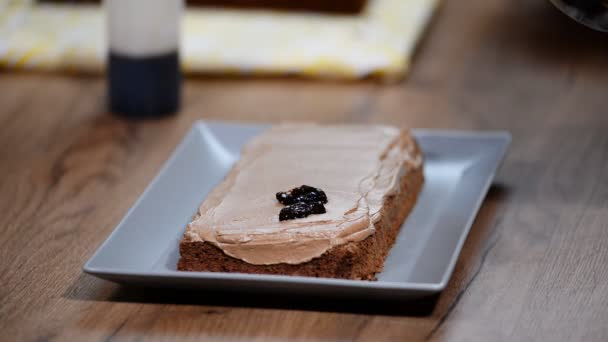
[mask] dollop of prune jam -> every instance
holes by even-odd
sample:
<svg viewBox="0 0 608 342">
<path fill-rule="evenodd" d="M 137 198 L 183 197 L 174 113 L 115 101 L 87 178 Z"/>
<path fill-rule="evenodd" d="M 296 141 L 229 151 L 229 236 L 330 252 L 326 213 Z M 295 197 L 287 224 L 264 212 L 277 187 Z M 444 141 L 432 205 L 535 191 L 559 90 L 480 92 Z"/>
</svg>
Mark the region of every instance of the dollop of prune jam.
<svg viewBox="0 0 608 342">
<path fill-rule="evenodd" d="M 318 188 L 306 185 L 302 185 L 302 186 L 292 189 L 286 192 L 280 192 L 276 193 L 276 197 L 279 202 L 285 205 L 289 205 L 302 202 L 309 203 L 316 202 L 327 203 L 327 197 L 324 191 Z"/>
<path fill-rule="evenodd" d="M 276 198 L 281 204 L 287 205 L 280 211 L 279 220 L 281 221 L 307 217 L 312 214 L 322 214 L 327 212 L 323 204 L 328 202 L 327 196 L 323 190 L 307 185 L 303 185 L 285 192 L 280 192 L 276 193 Z"/>
<path fill-rule="evenodd" d="M 319 202 L 305 203 L 306 202 L 293 203 L 295 204 L 288 205 L 281 209 L 279 216 L 280 221 L 290 220 L 298 218 L 303 218 L 308 216 L 312 214 L 320 214 L 327 213 L 323 203 Z"/>
</svg>

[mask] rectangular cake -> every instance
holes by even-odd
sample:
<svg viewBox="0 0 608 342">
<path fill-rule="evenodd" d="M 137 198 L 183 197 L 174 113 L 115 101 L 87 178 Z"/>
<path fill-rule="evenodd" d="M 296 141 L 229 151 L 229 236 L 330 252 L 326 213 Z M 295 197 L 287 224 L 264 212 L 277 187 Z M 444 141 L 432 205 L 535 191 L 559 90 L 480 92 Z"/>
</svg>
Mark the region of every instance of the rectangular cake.
<svg viewBox="0 0 608 342">
<path fill-rule="evenodd" d="M 343 125 L 286 124 L 274 126 L 251 140 L 243 149 L 241 157 L 223 181 L 208 195 L 187 227 L 180 244 L 179 270 L 276 274 L 353 279 L 375 279 L 376 273 L 380 272 L 402 224 L 414 205 L 423 182 L 423 158 L 418 145 L 409 131 L 387 126 Z M 299 190 L 289 191 L 307 184 L 315 196 L 300 196 Z M 291 202 L 281 201 L 281 196 L 290 196 Z"/>
</svg>

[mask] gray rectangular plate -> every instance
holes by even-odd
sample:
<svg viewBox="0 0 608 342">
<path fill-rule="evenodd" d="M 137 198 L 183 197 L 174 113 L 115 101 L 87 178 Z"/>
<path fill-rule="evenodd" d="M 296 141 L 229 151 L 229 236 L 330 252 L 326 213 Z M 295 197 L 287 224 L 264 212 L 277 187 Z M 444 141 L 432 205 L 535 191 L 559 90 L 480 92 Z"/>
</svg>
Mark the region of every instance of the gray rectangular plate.
<svg viewBox="0 0 608 342">
<path fill-rule="evenodd" d="M 511 140 L 507 132 L 469 132 L 426 130 L 413 130 L 425 154 L 425 182 L 417 204 L 405 223 L 386 261 L 384 270 L 378 277 L 378 281 L 364 281 L 288 276 L 176 271 L 179 254 L 178 245 L 186 225 L 204 198 L 222 179 L 239 156 L 240 148 L 252 137 L 269 126 L 261 125 L 209 122 L 198 122 L 193 127 L 152 182 L 108 238 L 84 266 L 84 272 L 112 281 L 150 286 L 204 288 L 245 291 L 280 292 L 338 296 L 365 296 L 369 298 L 407 298 L 431 295 L 445 288 L 472 223 Z"/>
</svg>

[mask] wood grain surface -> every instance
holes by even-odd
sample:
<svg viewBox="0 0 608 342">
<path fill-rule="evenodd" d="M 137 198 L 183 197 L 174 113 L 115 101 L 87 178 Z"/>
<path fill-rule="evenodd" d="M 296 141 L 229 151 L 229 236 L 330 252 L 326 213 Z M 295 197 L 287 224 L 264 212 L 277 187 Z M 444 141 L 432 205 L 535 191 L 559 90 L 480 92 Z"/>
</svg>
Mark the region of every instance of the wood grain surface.
<svg viewBox="0 0 608 342">
<path fill-rule="evenodd" d="M 576 25 L 544 1 L 505 0 L 467 1 L 446 0 L 421 44 L 408 79 L 398 84 L 320 82 L 284 79 L 191 78 L 186 81 L 183 110 L 178 116 L 156 121 L 129 121 L 105 113 L 105 80 L 90 76 L 1 72 L 0 83 L 0 326 L 1 340 L 164 340 L 181 339 L 223 341 L 330 341 L 334 340 L 387 341 L 447 340 L 452 341 L 607 341 L 608 333 L 608 37 Z M 118 223 L 195 120 L 202 118 L 247 121 L 299 121 L 384 123 L 419 127 L 478 130 L 507 128 L 513 135 L 513 145 L 476 220 L 447 289 L 431 302 L 377 303 L 249 296 L 238 294 L 128 288 L 82 274 L 81 267 Z"/>
</svg>

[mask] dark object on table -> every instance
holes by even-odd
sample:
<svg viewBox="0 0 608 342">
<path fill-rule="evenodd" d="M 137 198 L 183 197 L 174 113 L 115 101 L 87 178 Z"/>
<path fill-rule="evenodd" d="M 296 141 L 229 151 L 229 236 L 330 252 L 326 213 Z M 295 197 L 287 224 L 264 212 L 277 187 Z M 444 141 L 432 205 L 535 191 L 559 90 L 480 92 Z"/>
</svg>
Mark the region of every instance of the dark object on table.
<svg viewBox="0 0 608 342">
<path fill-rule="evenodd" d="M 578 22 L 598 31 L 608 32 L 608 2 L 601 0 L 551 0 L 551 2 L 563 12 Z"/>
<path fill-rule="evenodd" d="M 110 110 L 114 113 L 130 117 L 160 117 L 172 114 L 179 110 L 181 83 L 181 76 L 178 53 L 174 52 L 162 56 L 142 57 L 131 57 L 110 53 L 108 59 L 108 89 Z"/>
<path fill-rule="evenodd" d="M 165 116 L 174 113 L 179 109 L 181 76 L 179 54 L 180 23 L 184 5 L 181 1 L 149 0 L 105 0 L 105 5 L 108 47 L 108 89 L 110 110 L 115 113 L 132 118 L 152 118 Z M 141 10 L 145 7 L 146 14 L 142 15 Z"/>
</svg>

